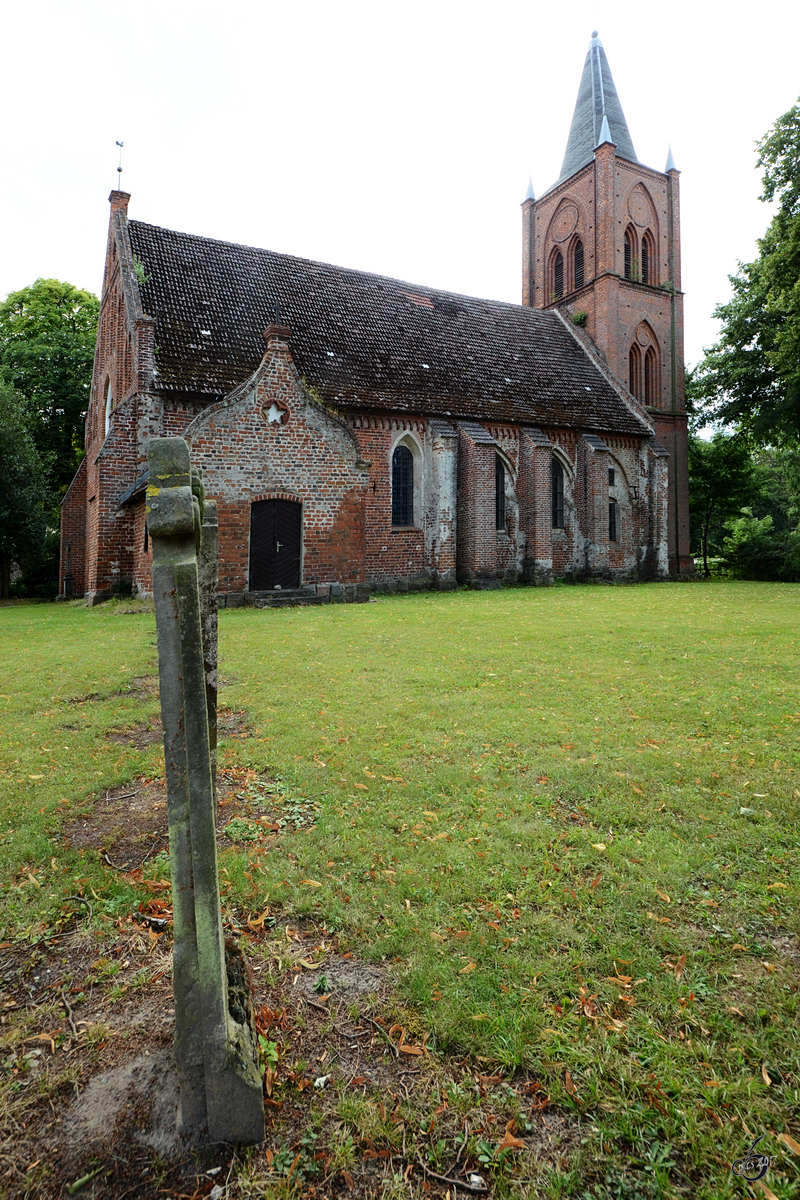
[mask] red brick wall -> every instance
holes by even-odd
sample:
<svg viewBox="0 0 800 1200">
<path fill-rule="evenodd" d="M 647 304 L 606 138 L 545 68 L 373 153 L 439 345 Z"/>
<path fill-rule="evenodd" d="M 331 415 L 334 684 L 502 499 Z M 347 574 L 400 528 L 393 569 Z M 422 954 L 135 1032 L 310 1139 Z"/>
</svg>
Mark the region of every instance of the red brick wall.
<svg viewBox="0 0 800 1200">
<path fill-rule="evenodd" d="M 59 582 L 59 594 L 65 594 L 64 582 L 68 569 L 72 576 L 72 594 L 78 597 L 83 596 L 85 589 L 86 570 L 85 557 L 86 517 L 86 461 L 84 458 L 61 504 L 60 524 L 61 530 Z"/>
<path fill-rule="evenodd" d="M 298 499 L 303 505 L 302 583 L 360 583 L 364 577 L 364 520 L 368 465 L 360 458 L 360 448 L 353 430 L 310 397 L 300 382 L 288 351 L 286 329 L 268 338 L 268 351 L 256 375 L 230 398 L 206 410 L 184 432 L 191 449 L 193 463 L 202 469 L 206 492 L 219 503 L 220 592 L 246 591 L 249 581 L 250 506 L 255 500 L 281 494 Z M 268 414 L 274 403 L 289 416 L 285 421 L 269 422 Z"/>
<path fill-rule="evenodd" d="M 684 412 L 683 313 L 680 262 L 679 172 L 665 174 L 618 157 L 608 142 L 596 149 L 594 161 L 539 199 L 523 203 L 523 304 L 544 308 L 556 306 L 569 318 L 576 313 L 586 313 L 585 331 L 599 349 L 612 372 L 626 389 L 631 383 L 631 347 L 638 347 L 642 365 L 634 374 L 633 390 L 642 404 L 645 400 L 643 362 L 649 347 L 657 361 L 648 399 L 650 415 L 670 452 L 668 531 L 672 573 L 692 570 L 688 541 L 687 439 Z M 649 283 L 624 277 L 625 230 L 632 232 L 633 274 L 642 276 L 641 248 L 646 234 L 652 241 Z M 554 250 L 559 249 L 564 257 L 564 296 L 556 298 L 553 291 L 552 266 Z M 584 287 L 575 287 L 573 251 L 578 238 L 584 246 Z"/>
</svg>

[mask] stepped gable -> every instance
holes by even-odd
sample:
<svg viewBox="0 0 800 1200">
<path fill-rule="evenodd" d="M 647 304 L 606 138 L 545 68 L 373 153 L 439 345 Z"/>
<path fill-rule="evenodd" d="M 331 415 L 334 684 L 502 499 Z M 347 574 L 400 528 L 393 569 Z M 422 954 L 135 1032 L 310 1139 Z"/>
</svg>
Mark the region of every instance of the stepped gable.
<svg viewBox="0 0 800 1200">
<path fill-rule="evenodd" d="M 128 227 L 132 250 L 145 269 L 141 292 L 144 311 L 156 318 L 156 388 L 219 399 L 252 375 L 264 353 L 263 328 L 274 320 L 277 301 L 280 321 L 290 326 L 292 354 L 300 374 L 325 403 L 347 408 L 376 408 L 434 416 L 518 422 L 648 436 L 652 431 L 599 371 L 556 313 L 460 295 L 292 256 L 181 233 L 131 220 Z"/>
</svg>

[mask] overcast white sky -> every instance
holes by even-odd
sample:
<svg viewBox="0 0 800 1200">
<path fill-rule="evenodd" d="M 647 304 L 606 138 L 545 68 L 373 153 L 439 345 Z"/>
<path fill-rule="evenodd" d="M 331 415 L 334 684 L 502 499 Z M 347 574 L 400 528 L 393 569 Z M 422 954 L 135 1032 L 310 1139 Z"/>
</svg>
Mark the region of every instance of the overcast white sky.
<svg viewBox="0 0 800 1200">
<path fill-rule="evenodd" d="M 517 301 L 520 296 L 520 205 L 530 173 L 538 195 L 559 173 L 586 49 L 593 29 L 600 31 L 640 162 L 663 169 L 670 141 L 682 178 L 683 280 L 686 293 L 686 357 L 693 364 L 715 336 L 714 305 L 730 295 L 726 276 L 752 257 L 769 218 L 755 165 L 754 142 L 798 99 L 798 0 L 769 0 L 759 5 L 675 0 L 667 18 L 647 5 L 606 1 L 481 0 L 370 0 L 228 0 L 139 0 L 129 6 L 102 0 L 28 0 L 5 8 L 0 92 L 5 116 L 0 137 L 0 297 L 45 275 L 99 292 L 107 229 L 109 189 L 116 184 L 116 139 L 125 140 L 123 188 L 132 193 L 130 215 L 162 226 L 287 252 L 485 297 Z"/>
</svg>

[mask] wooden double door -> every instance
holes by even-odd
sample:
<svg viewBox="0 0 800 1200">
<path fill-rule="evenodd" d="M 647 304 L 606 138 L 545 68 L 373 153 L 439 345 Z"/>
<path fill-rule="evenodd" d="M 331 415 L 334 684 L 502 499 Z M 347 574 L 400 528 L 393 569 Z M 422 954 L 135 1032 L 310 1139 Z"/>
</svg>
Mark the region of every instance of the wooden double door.
<svg viewBox="0 0 800 1200">
<path fill-rule="evenodd" d="M 262 500 L 251 504 L 249 587 L 251 591 L 298 588 L 300 584 L 302 534 L 302 507 L 300 503 L 286 500 Z"/>
</svg>

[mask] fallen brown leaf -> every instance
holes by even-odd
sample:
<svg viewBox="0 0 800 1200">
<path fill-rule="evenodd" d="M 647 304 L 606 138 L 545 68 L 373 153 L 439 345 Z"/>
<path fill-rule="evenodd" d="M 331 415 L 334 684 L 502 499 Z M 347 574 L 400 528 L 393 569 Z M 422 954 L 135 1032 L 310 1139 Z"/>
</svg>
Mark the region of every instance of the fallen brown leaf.
<svg viewBox="0 0 800 1200">
<path fill-rule="evenodd" d="M 509 1130 L 506 1130 L 502 1139 L 496 1146 L 495 1155 L 505 1149 L 516 1148 L 525 1149 L 525 1141 L 511 1134 Z"/>
</svg>

